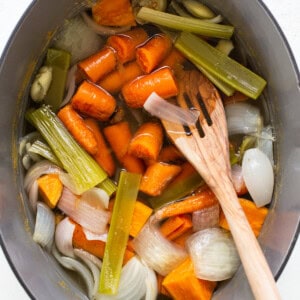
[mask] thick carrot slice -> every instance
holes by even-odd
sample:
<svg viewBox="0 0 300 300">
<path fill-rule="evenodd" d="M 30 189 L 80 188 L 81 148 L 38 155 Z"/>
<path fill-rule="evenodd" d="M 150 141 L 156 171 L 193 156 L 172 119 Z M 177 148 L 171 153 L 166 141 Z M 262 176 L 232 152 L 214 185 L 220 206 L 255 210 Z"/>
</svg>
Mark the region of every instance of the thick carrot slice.
<svg viewBox="0 0 300 300">
<path fill-rule="evenodd" d="M 181 152 L 174 146 L 173 145 L 169 145 L 162 148 L 159 154 L 158 161 L 164 162 L 167 163 L 182 161 L 185 161 L 185 159 Z"/>
<path fill-rule="evenodd" d="M 172 70 L 168 67 L 163 67 L 149 74 L 138 77 L 132 81 L 125 84 L 122 89 L 122 94 L 126 103 L 130 107 L 135 108 L 139 108 L 143 106 L 145 102 L 152 92 L 156 92 L 160 96 L 163 98 L 168 98 L 174 96 L 178 94 L 178 87 L 174 76 Z"/>
<path fill-rule="evenodd" d="M 124 65 L 119 66 L 117 69 L 107 75 L 101 80 L 98 83 L 101 87 L 107 91 L 112 94 L 115 94 L 119 92 L 124 84 L 134 79 L 139 76 L 143 75 L 143 72 L 135 60 Z"/>
<path fill-rule="evenodd" d="M 182 68 L 183 63 L 187 60 L 185 58 L 182 54 L 182 53 L 175 48 L 172 48 L 171 52 L 167 55 L 167 56 L 159 65 L 159 67 L 162 67 L 167 66 L 175 70 L 178 68 Z"/>
<path fill-rule="evenodd" d="M 179 174 L 181 170 L 180 166 L 161 163 L 157 162 L 150 165 L 146 170 L 141 182 L 140 186 L 140 190 L 145 193 L 152 196 L 156 196 L 160 195 L 170 182 Z"/>
<path fill-rule="evenodd" d="M 67 105 L 60 110 L 57 115 L 62 122 L 74 138 L 86 151 L 92 155 L 96 154 L 98 150 L 97 142 L 95 137 L 91 130 L 87 126 L 81 116 L 73 109 L 71 105 Z"/>
<path fill-rule="evenodd" d="M 194 233 L 193 228 L 191 228 L 189 229 L 179 236 L 173 240 L 174 243 L 179 246 L 184 248 L 186 244 L 186 240 Z"/>
<path fill-rule="evenodd" d="M 160 294 L 167 296 L 169 298 L 171 298 L 171 295 L 170 294 L 162 284 L 163 281 L 165 277 L 157 273 L 156 276 L 157 274 L 157 281 L 159 295 Z"/>
<path fill-rule="evenodd" d="M 249 200 L 241 198 L 239 198 L 240 203 L 243 209 L 251 227 L 256 237 L 259 235 L 263 224 L 268 213 L 268 209 L 264 207 L 260 207 L 260 208 L 256 207 L 255 203 Z M 221 211 L 220 215 L 219 224 L 221 227 L 227 230 L 231 230 L 230 229 L 223 212 Z"/>
<path fill-rule="evenodd" d="M 92 7 L 92 15 L 94 19 L 98 24 L 108 26 L 135 26 L 135 17 L 134 17 L 130 0 L 100 0 L 95 3 Z"/>
<path fill-rule="evenodd" d="M 141 68 L 145 73 L 149 73 L 153 71 L 167 56 L 170 52 L 172 48 L 172 41 L 167 35 L 163 34 L 156 34 L 149 39 L 146 43 L 136 49 L 136 59 Z"/>
<path fill-rule="evenodd" d="M 121 161 L 120 161 L 123 167 L 129 172 L 134 173 L 143 174 L 145 170 L 145 167 L 143 161 L 135 156 L 132 155 L 127 153 L 122 157 Z"/>
<path fill-rule="evenodd" d="M 100 87 L 92 83 L 87 81 L 83 81 L 72 98 L 71 101 L 72 107 L 83 114 L 97 119 L 101 121 L 106 121 L 112 115 L 116 108 L 116 100 L 110 94 Z"/>
<path fill-rule="evenodd" d="M 143 43 L 148 39 L 148 35 L 146 31 L 142 28 L 138 27 L 124 33 L 110 36 L 107 40 L 107 45 L 111 47 L 116 51 L 118 59 L 121 64 L 134 60 L 136 57 L 136 47 Z"/>
<path fill-rule="evenodd" d="M 177 300 L 183 300 L 187 299 L 192 300 L 198 300 L 200 299 L 207 300 L 211 299 L 214 290 L 216 286 L 216 282 L 198 279 L 195 275 L 194 272 L 193 264 L 190 258 L 189 258 L 180 265 L 168 274 L 164 279 L 161 285 L 166 288 L 173 298 Z"/>
<path fill-rule="evenodd" d="M 92 156 L 106 172 L 109 176 L 110 177 L 114 175 L 116 168 L 116 167 L 111 151 L 108 146 L 100 129 L 96 120 L 91 118 L 89 118 L 84 120 L 85 123 L 88 127 L 93 133 L 96 139 L 97 143 L 98 150 L 96 154 Z"/>
<path fill-rule="evenodd" d="M 83 77 L 95 83 L 107 74 L 115 69 L 117 65 L 117 58 L 115 50 L 109 47 L 104 47 L 103 49 L 83 60 L 78 63 L 78 68 Z"/>
<path fill-rule="evenodd" d="M 134 135 L 129 146 L 128 153 L 147 161 L 156 161 L 162 146 L 163 140 L 163 131 L 162 127 L 159 123 L 155 122 L 146 122 L 139 127 L 137 131 Z"/>
</svg>

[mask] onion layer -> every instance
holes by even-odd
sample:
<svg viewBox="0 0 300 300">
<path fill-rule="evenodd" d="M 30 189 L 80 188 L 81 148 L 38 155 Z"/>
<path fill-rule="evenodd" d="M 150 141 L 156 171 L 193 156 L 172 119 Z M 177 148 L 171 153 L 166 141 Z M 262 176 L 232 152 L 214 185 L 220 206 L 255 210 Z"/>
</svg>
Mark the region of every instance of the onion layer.
<svg viewBox="0 0 300 300">
<path fill-rule="evenodd" d="M 219 204 L 217 204 L 212 206 L 193 212 L 192 216 L 193 230 L 194 232 L 208 228 L 214 227 L 218 226 L 219 222 L 219 215 L 220 211 L 219 208 Z"/>
</svg>

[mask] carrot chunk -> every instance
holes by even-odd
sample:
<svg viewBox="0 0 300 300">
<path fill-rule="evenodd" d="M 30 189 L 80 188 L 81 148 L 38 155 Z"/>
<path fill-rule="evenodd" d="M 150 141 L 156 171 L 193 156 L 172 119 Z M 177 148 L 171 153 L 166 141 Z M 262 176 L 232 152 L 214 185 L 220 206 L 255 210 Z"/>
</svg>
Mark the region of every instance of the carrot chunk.
<svg viewBox="0 0 300 300">
<path fill-rule="evenodd" d="M 160 151 L 162 146 L 163 138 L 163 131 L 162 127 L 159 123 L 155 122 L 146 122 L 140 126 L 130 142 L 128 151 L 130 155 L 131 154 L 144 160 L 150 161 L 153 160 L 153 161 L 157 160 Z"/>
<path fill-rule="evenodd" d="M 97 143 L 98 150 L 96 154 L 92 156 L 106 172 L 109 176 L 110 178 L 115 173 L 116 167 L 111 151 L 108 146 L 100 129 L 96 120 L 91 118 L 89 118 L 84 120 L 85 123 L 88 127 L 93 133 L 96 139 Z"/>
<path fill-rule="evenodd" d="M 116 108 L 116 100 L 107 92 L 100 87 L 88 81 L 84 81 L 79 87 L 74 95 L 71 100 L 72 107 L 83 114 L 97 119 L 101 121 L 106 121 L 112 115 Z"/>
<path fill-rule="evenodd" d="M 146 31 L 142 28 L 138 27 L 124 33 L 110 36 L 107 40 L 107 45 L 111 47 L 115 50 L 117 54 L 118 60 L 121 64 L 134 60 L 136 57 L 136 47 L 143 43 L 148 39 L 148 35 Z"/>
<path fill-rule="evenodd" d="M 169 145 L 162 148 L 159 154 L 158 161 L 169 163 L 171 162 L 184 161 L 185 159 L 181 152 L 174 146 L 173 145 Z"/>
<path fill-rule="evenodd" d="M 211 299 L 214 290 L 216 286 L 216 282 L 198 279 L 195 275 L 192 261 L 189 257 L 180 265 L 168 274 L 163 280 L 162 284 L 175 300 L 183 300 L 187 299 L 192 300 L 207 300 Z"/>
<path fill-rule="evenodd" d="M 124 84 L 134 79 L 139 76 L 143 75 L 143 73 L 136 61 L 132 61 L 122 66 L 119 66 L 118 68 L 107 75 L 101 80 L 98 83 L 101 87 L 107 91 L 112 94 L 115 94 L 119 92 Z"/>
<path fill-rule="evenodd" d="M 115 69 L 117 65 L 117 58 L 115 50 L 109 47 L 104 47 L 104 48 L 92 55 L 83 60 L 78 63 L 78 68 L 83 77 L 95 83 L 107 74 Z"/>
<path fill-rule="evenodd" d="M 182 53 L 175 48 L 172 48 L 171 52 L 167 55 L 165 59 L 159 64 L 159 67 L 162 67 L 167 66 L 175 70 L 178 68 L 182 68 L 183 63 L 186 61 L 186 60 Z"/>
<path fill-rule="evenodd" d="M 136 49 L 136 59 L 141 68 L 145 73 L 149 73 L 155 69 L 166 57 L 172 49 L 172 41 L 167 35 L 163 34 L 156 34 L 149 39 L 146 43 Z"/>
<path fill-rule="evenodd" d="M 63 187 L 63 185 L 59 178 L 58 174 L 47 174 L 42 176 L 37 180 L 38 184 L 39 192 L 42 198 L 47 205 L 52 209 L 54 208 L 59 200 L 62 193 Z"/>
<path fill-rule="evenodd" d="M 174 96 L 178 94 L 178 87 L 174 76 L 171 69 L 168 67 L 163 67 L 149 74 L 140 76 L 133 80 L 125 84 L 122 89 L 122 94 L 126 103 L 130 107 L 135 108 L 139 108 L 143 106 L 145 102 L 152 92 L 156 92 L 156 93 L 163 98 L 168 98 Z"/>
<path fill-rule="evenodd" d="M 92 155 L 96 154 L 98 150 L 96 138 L 92 132 L 87 126 L 81 116 L 73 109 L 71 105 L 67 105 L 61 109 L 57 114 L 59 118 L 74 138 L 86 151 Z"/>
<path fill-rule="evenodd" d="M 136 237 L 152 213 L 153 210 L 151 208 L 144 204 L 140 201 L 136 201 L 133 214 L 130 231 L 130 236 L 135 237 Z"/>
<path fill-rule="evenodd" d="M 145 193 L 151 196 L 159 196 L 169 183 L 179 174 L 181 170 L 180 166 L 156 162 L 148 166 L 143 177 L 142 178 L 140 186 L 140 190 Z"/>
</svg>

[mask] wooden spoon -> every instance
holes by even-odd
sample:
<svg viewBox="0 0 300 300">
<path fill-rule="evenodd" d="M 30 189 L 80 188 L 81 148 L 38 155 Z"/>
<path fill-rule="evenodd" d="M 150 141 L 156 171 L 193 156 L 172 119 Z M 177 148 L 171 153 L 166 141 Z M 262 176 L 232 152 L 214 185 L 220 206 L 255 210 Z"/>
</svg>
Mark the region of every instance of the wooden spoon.
<svg viewBox="0 0 300 300">
<path fill-rule="evenodd" d="M 244 268 L 245 272 L 254 295 L 256 299 L 269 300 L 281 299 L 273 277 L 265 258 L 256 238 L 240 205 L 232 183 L 230 169 L 228 139 L 227 127 L 225 114 L 222 102 L 218 92 L 212 84 L 200 73 L 196 71 L 186 71 L 180 80 L 180 93 L 177 99 L 181 107 L 200 110 L 200 117 L 196 124 L 192 126 L 185 126 L 164 120 L 162 122 L 168 134 L 174 143 L 196 169 L 206 182 L 215 194 L 219 201 L 227 220 Z"/>
</svg>

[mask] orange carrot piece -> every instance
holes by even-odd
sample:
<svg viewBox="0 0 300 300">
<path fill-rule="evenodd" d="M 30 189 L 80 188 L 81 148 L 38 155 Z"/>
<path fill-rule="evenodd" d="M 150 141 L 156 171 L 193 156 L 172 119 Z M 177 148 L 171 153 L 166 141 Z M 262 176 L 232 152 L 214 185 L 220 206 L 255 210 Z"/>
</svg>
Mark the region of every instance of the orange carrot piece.
<svg viewBox="0 0 300 300">
<path fill-rule="evenodd" d="M 167 35 L 163 34 L 156 34 L 150 38 L 146 43 L 137 48 L 136 53 L 136 59 L 141 68 L 145 73 L 149 73 L 153 71 L 166 57 L 170 52 L 172 48 L 172 41 Z"/>
<path fill-rule="evenodd" d="M 163 280 L 162 284 L 175 300 L 185 300 L 187 299 L 192 300 L 207 300 L 211 299 L 212 295 L 217 283 L 215 282 L 204 280 L 199 279 L 195 276 L 193 264 L 190 258 L 187 258 L 185 261 L 167 275 Z"/>
<path fill-rule="evenodd" d="M 39 192 L 42 198 L 47 205 L 52 209 L 54 208 L 59 200 L 62 193 L 63 187 L 63 185 L 60 179 L 58 174 L 46 174 L 37 179 L 38 186 Z"/>
<path fill-rule="evenodd" d="M 218 203 L 217 199 L 213 192 L 208 188 L 197 194 L 190 196 L 186 198 L 181 201 L 175 202 L 161 208 L 155 214 L 156 219 L 159 220 L 182 214 L 191 213 L 194 211 L 209 207 Z"/>
<path fill-rule="evenodd" d="M 130 236 L 135 237 L 136 237 L 142 228 L 145 224 L 152 213 L 153 210 L 148 206 L 139 201 L 137 201 L 136 200 L 131 224 L 130 233 L 129 231 Z"/>
<path fill-rule="evenodd" d="M 121 66 L 120 66 L 114 71 L 105 76 L 103 79 L 98 82 L 98 83 L 101 87 L 107 91 L 112 94 L 115 94 L 119 92 L 124 84 L 136 78 L 137 77 L 142 75 L 143 73 L 136 61 L 133 61 Z"/>
<path fill-rule="evenodd" d="M 162 67 L 167 66 L 175 70 L 178 68 L 182 68 L 183 63 L 187 60 L 185 58 L 182 54 L 182 53 L 175 48 L 173 47 L 171 51 L 164 60 L 160 63 L 159 67 Z"/>
<path fill-rule="evenodd" d="M 128 153 L 145 160 L 149 161 L 153 160 L 153 161 L 157 160 L 160 151 L 162 146 L 163 140 L 163 131 L 162 127 L 160 123 L 154 122 L 146 122 L 140 126 L 134 135 L 129 145 Z"/>
<path fill-rule="evenodd" d="M 107 40 L 107 45 L 111 47 L 115 50 L 117 54 L 118 60 L 121 64 L 134 60 L 136 57 L 136 47 L 143 43 L 148 39 L 148 35 L 146 31 L 142 28 L 138 27 L 123 33 L 110 36 Z"/>
<path fill-rule="evenodd" d="M 135 18 L 133 14 L 132 8 L 130 0 L 98 0 L 92 7 L 92 15 L 95 22 L 101 25 L 110 26 L 132 26 L 136 25 Z"/>
<path fill-rule="evenodd" d="M 256 237 L 259 235 L 263 224 L 268 213 L 268 209 L 264 207 L 260 207 L 260 208 L 256 207 L 255 203 L 249 200 L 241 198 L 239 198 L 240 203 L 243 209 L 251 227 Z M 219 221 L 220 228 L 221 227 L 227 230 L 230 230 L 224 214 L 221 210 Z"/>
<path fill-rule="evenodd" d="M 170 298 L 171 298 L 171 295 L 170 294 L 162 284 L 163 281 L 165 277 L 157 273 L 156 276 L 157 276 L 158 292 L 158 293 L 166 296 Z"/>
<path fill-rule="evenodd" d="M 184 248 L 186 244 L 186 240 L 194 233 L 193 228 L 191 228 L 189 229 L 179 236 L 173 240 L 174 243 L 179 246 Z"/>
<path fill-rule="evenodd" d="M 174 146 L 173 145 L 169 145 L 162 148 L 159 154 L 158 161 L 164 162 L 167 163 L 182 161 L 186 160 L 185 159 L 181 152 Z"/>
<path fill-rule="evenodd" d="M 57 115 L 62 122 L 74 138 L 86 151 L 92 155 L 96 154 L 98 150 L 96 138 L 92 132 L 87 126 L 81 116 L 73 109 L 71 105 L 67 105 L 58 111 Z"/>
<path fill-rule="evenodd" d="M 105 170 L 109 177 L 113 176 L 115 172 L 116 168 L 115 162 L 112 155 L 111 151 L 108 146 L 100 129 L 96 120 L 91 118 L 89 118 L 84 120 L 85 123 L 88 127 L 93 133 L 96 139 L 97 143 L 98 150 L 96 154 L 92 156 L 104 170 Z"/>
<path fill-rule="evenodd" d="M 115 69 L 117 65 L 117 58 L 115 50 L 109 47 L 104 47 L 99 51 L 83 60 L 78 63 L 78 67 L 79 71 L 83 77 L 95 83 L 97 82 L 107 74 Z"/>
<path fill-rule="evenodd" d="M 71 101 L 72 107 L 83 114 L 97 119 L 101 121 L 107 121 L 114 112 L 116 108 L 116 100 L 110 94 L 100 87 L 92 83 L 87 81 L 83 81 L 72 98 Z"/>
<path fill-rule="evenodd" d="M 127 248 L 125 250 L 123 261 L 123 265 L 125 265 L 134 255 L 135 257 L 135 253 Z"/>
<path fill-rule="evenodd" d="M 181 235 L 183 234 L 193 227 L 191 216 L 188 214 L 182 214 L 184 215 L 179 215 L 168 218 L 165 222 L 161 225 L 160 230 L 163 235 L 170 240 L 173 240 L 177 238 Z"/>
<path fill-rule="evenodd" d="M 157 162 L 152 164 L 148 166 L 143 177 L 142 178 L 140 186 L 140 191 L 141 191 L 151 196 L 159 196 L 169 183 L 179 174 L 181 170 L 180 166 L 162 163 Z"/>
<path fill-rule="evenodd" d="M 132 137 L 131 131 L 128 122 L 124 121 L 105 127 L 103 132 L 113 151 L 116 157 L 119 161 L 129 172 L 138 173 L 142 174 L 144 171 L 144 166 L 142 161 L 136 157 L 132 156 L 127 153 L 130 141 L 131 141 Z"/>
<path fill-rule="evenodd" d="M 149 74 L 141 76 L 125 84 L 122 89 L 122 94 L 124 99 L 128 106 L 134 108 L 138 108 L 142 107 L 145 102 L 152 92 L 156 92 L 156 93 L 163 98 L 168 98 L 174 96 L 178 94 L 178 87 L 174 76 L 172 70 L 168 67 L 163 67 Z"/>
<path fill-rule="evenodd" d="M 223 100 L 225 106 L 226 105 L 232 103 L 241 102 L 245 101 L 249 99 L 249 97 L 245 95 L 238 91 L 237 91 L 231 96 L 225 96 Z"/>
</svg>

